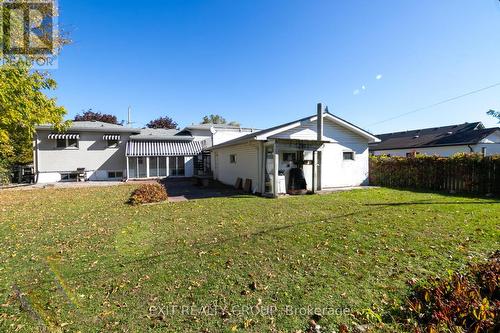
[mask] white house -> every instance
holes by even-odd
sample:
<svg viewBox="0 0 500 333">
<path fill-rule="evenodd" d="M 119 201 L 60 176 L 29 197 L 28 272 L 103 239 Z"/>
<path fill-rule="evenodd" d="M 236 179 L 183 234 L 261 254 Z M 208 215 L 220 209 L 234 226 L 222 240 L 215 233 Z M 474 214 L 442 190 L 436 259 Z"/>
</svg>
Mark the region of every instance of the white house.
<svg viewBox="0 0 500 333">
<path fill-rule="evenodd" d="M 368 183 L 369 152 L 368 144 L 380 141 L 374 135 L 324 110 L 322 105 L 318 104 L 317 114 L 267 129 L 252 133 L 214 146 L 210 148 L 212 159 L 212 169 L 214 178 L 226 184 L 234 185 L 239 177 L 244 182 L 251 182 L 251 191 L 274 197 L 294 190 L 298 180 L 297 175 L 303 174 L 306 190 L 315 192 L 322 189 L 363 185 Z"/>
<path fill-rule="evenodd" d="M 413 156 L 418 154 L 435 155 L 446 157 L 459 153 L 480 153 L 486 156 L 496 154 L 500 154 L 500 128 L 485 128 L 481 122 L 453 125 L 391 133 L 382 134 L 376 135 L 382 142 L 370 144 L 370 150 L 373 155 L 408 156 Z"/>
<path fill-rule="evenodd" d="M 56 133 L 50 125 L 38 126 L 34 140 L 34 162 L 37 183 L 47 183 L 63 181 L 75 181 L 79 172 L 83 171 L 87 180 L 113 180 L 170 177 L 190 177 L 195 174 L 210 173 L 210 154 L 202 153 L 214 143 L 219 143 L 256 131 L 252 129 L 216 124 L 195 125 L 186 127 L 182 131 L 158 129 L 137 129 L 95 121 L 75 121 L 65 133 Z"/>
</svg>

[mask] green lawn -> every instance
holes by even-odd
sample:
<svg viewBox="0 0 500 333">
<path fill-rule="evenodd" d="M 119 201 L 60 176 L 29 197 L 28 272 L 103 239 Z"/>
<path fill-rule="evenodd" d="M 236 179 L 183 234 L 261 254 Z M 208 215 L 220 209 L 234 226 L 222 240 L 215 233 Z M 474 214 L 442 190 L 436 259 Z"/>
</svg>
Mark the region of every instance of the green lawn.
<svg viewBox="0 0 500 333">
<path fill-rule="evenodd" d="M 248 196 L 208 199 L 172 204 L 132 207 L 125 203 L 135 186 L 125 185 L 116 187 L 69 189 L 45 189 L 29 191 L 0 191 L 0 238 L 2 246 L 0 254 L 0 331 L 30 332 L 42 325 L 51 331 L 92 332 L 104 331 L 135 332 L 156 331 L 175 332 L 294 332 L 307 330 L 310 315 L 299 310 L 308 306 L 323 308 L 325 314 L 319 322 L 323 332 L 330 332 L 343 322 L 350 327 L 368 320 L 375 324 L 377 315 L 384 321 L 374 329 L 380 332 L 404 331 L 390 317 L 407 292 L 406 280 L 436 274 L 445 275 L 449 269 L 462 269 L 468 262 L 481 260 L 499 247 L 500 203 L 494 200 L 380 189 L 362 190 L 326 195 L 305 196 L 274 200 Z M 172 310 L 175 306 L 192 306 L 191 314 Z M 14 297 L 15 291 L 21 291 L 21 297 Z"/>
</svg>

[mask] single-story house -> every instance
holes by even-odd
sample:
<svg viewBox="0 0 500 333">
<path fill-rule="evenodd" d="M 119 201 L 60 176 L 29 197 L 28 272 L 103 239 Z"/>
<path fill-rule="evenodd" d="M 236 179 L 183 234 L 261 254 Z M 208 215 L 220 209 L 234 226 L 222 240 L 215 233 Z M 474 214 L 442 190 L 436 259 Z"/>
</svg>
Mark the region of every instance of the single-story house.
<svg viewBox="0 0 500 333">
<path fill-rule="evenodd" d="M 410 157 L 418 154 L 435 155 L 446 157 L 459 153 L 480 153 L 486 156 L 496 154 L 500 154 L 500 128 L 487 128 L 480 122 L 475 122 L 447 126 L 412 130 L 401 132 L 389 133 L 376 135 L 381 141 L 377 143 L 370 143 L 370 152 L 374 155 L 380 155 Z"/>
<path fill-rule="evenodd" d="M 205 150 L 213 145 L 251 133 L 257 130 L 235 126 L 212 124 L 205 124 L 188 126 L 182 130 L 148 129 L 139 129 L 95 121 L 74 121 L 66 132 L 58 133 L 49 125 L 38 126 L 34 140 L 34 165 L 37 183 L 49 183 L 63 181 L 75 181 L 82 172 L 86 180 L 122 180 L 167 177 L 190 177 L 196 174 L 210 174 L 210 154 Z"/>
<path fill-rule="evenodd" d="M 314 192 L 318 190 L 339 187 L 350 187 L 368 184 L 369 168 L 369 143 L 379 142 L 378 138 L 366 131 L 324 110 L 322 105 L 318 103 L 317 114 L 239 137 L 210 147 L 213 177 L 220 182 L 227 184 L 235 184 L 239 178 L 245 182 L 249 182 L 252 191 L 263 195 L 274 196 L 300 189 Z"/>
</svg>

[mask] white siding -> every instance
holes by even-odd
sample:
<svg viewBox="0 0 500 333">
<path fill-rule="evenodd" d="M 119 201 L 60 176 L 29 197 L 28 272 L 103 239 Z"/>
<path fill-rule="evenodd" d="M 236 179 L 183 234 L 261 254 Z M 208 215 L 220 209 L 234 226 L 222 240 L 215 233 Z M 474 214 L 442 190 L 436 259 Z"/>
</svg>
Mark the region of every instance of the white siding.
<svg viewBox="0 0 500 333">
<path fill-rule="evenodd" d="M 51 131 L 38 131 L 38 153 L 37 168 L 40 173 L 39 180 L 40 183 L 59 181 L 60 179 L 59 173 L 64 172 L 74 172 L 79 168 L 85 168 L 87 172 L 87 176 L 92 180 L 103 180 L 107 179 L 107 171 L 121 171 L 126 175 L 126 163 L 125 154 L 126 142 L 130 135 L 122 132 L 121 137 L 121 141 L 118 148 L 107 148 L 107 142 L 103 139 L 103 135 L 108 133 L 88 132 L 80 132 L 79 149 L 64 149 L 56 148 L 56 140 L 51 140 L 47 138 Z"/>
<path fill-rule="evenodd" d="M 245 143 L 243 144 L 220 148 L 212 151 L 212 169 L 214 172 L 214 178 L 227 185 L 234 185 L 238 177 L 243 179 L 243 183 L 247 178 L 252 180 L 252 192 L 259 191 L 259 168 L 258 147 L 258 143 Z M 234 155 L 236 155 L 236 163 L 230 163 L 230 155 Z"/>
<path fill-rule="evenodd" d="M 327 140 L 331 140 L 342 143 L 352 143 L 367 142 L 367 139 L 348 129 L 335 123 L 328 118 L 324 118 L 323 138 Z M 310 140 L 314 141 L 317 140 L 317 121 L 303 121 L 300 126 L 277 134 L 270 137 L 272 139 L 283 139 L 306 140 Z"/>
<path fill-rule="evenodd" d="M 459 146 L 433 147 L 427 148 L 404 149 L 386 150 L 380 150 L 372 152 L 377 156 L 382 155 L 400 156 L 405 157 L 407 153 L 417 152 L 421 154 L 430 155 L 436 155 L 440 156 L 447 157 L 451 156 L 457 153 L 470 153 L 471 149 L 466 145 L 461 145 Z M 484 144 L 471 145 L 473 152 L 480 153 L 482 152 L 482 148 L 485 147 L 486 149 L 486 153 L 488 156 L 494 154 L 500 154 L 500 143 L 482 143 Z"/>
<path fill-rule="evenodd" d="M 218 129 L 216 133 L 213 136 L 213 145 L 217 145 L 240 137 L 248 134 L 253 132 L 246 130 L 241 130 L 243 131 L 232 129 Z"/>
<path fill-rule="evenodd" d="M 346 143 L 342 144 L 336 143 L 326 143 L 321 154 L 321 178 L 322 188 L 340 187 L 353 186 L 368 185 L 369 160 L 368 143 L 360 140 L 356 143 Z M 350 151 L 354 152 L 354 160 L 343 160 L 343 151 L 349 152 Z"/>
<path fill-rule="evenodd" d="M 272 139 L 283 139 L 306 140 L 317 140 L 317 126 L 316 122 L 304 121 L 301 125 L 295 128 L 290 129 L 277 134 L 270 137 Z"/>
</svg>

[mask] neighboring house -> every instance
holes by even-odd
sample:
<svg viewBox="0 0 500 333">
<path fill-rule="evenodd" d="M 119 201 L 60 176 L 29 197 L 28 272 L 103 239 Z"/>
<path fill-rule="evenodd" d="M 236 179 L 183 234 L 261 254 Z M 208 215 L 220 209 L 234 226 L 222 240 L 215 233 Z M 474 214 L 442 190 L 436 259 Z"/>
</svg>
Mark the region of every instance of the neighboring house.
<svg viewBox="0 0 500 333">
<path fill-rule="evenodd" d="M 34 150 L 35 170 L 38 183 L 48 183 L 62 181 L 75 181 L 80 169 L 84 169 L 85 178 L 89 180 L 113 180 L 169 177 L 189 177 L 195 174 L 210 174 L 210 155 L 202 152 L 214 143 L 218 143 L 250 133 L 256 130 L 224 125 L 195 125 L 186 127 L 182 131 L 158 129 L 137 129 L 95 121 L 75 121 L 65 133 L 57 133 L 48 125 L 38 127 L 34 141 Z"/>
<path fill-rule="evenodd" d="M 288 192 L 291 188 L 291 169 L 300 170 L 304 175 L 307 190 L 314 191 L 330 188 L 364 185 L 368 183 L 368 177 L 369 155 L 368 144 L 379 141 L 374 135 L 330 113 L 323 111 L 322 105 L 318 103 L 318 113 L 314 115 L 281 125 L 246 135 L 214 146 L 210 149 L 212 153 L 212 169 L 214 178 L 226 184 L 234 185 L 238 178 L 251 181 L 251 190 L 265 195 L 274 196 Z"/>
<path fill-rule="evenodd" d="M 376 135 L 382 142 L 370 144 L 370 152 L 374 155 L 403 156 L 413 156 L 418 154 L 437 155 L 446 157 L 458 153 L 480 153 L 486 155 L 500 154 L 500 128 L 485 128 L 481 122 L 475 122 L 449 126 L 421 129 Z"/>
</svg>

